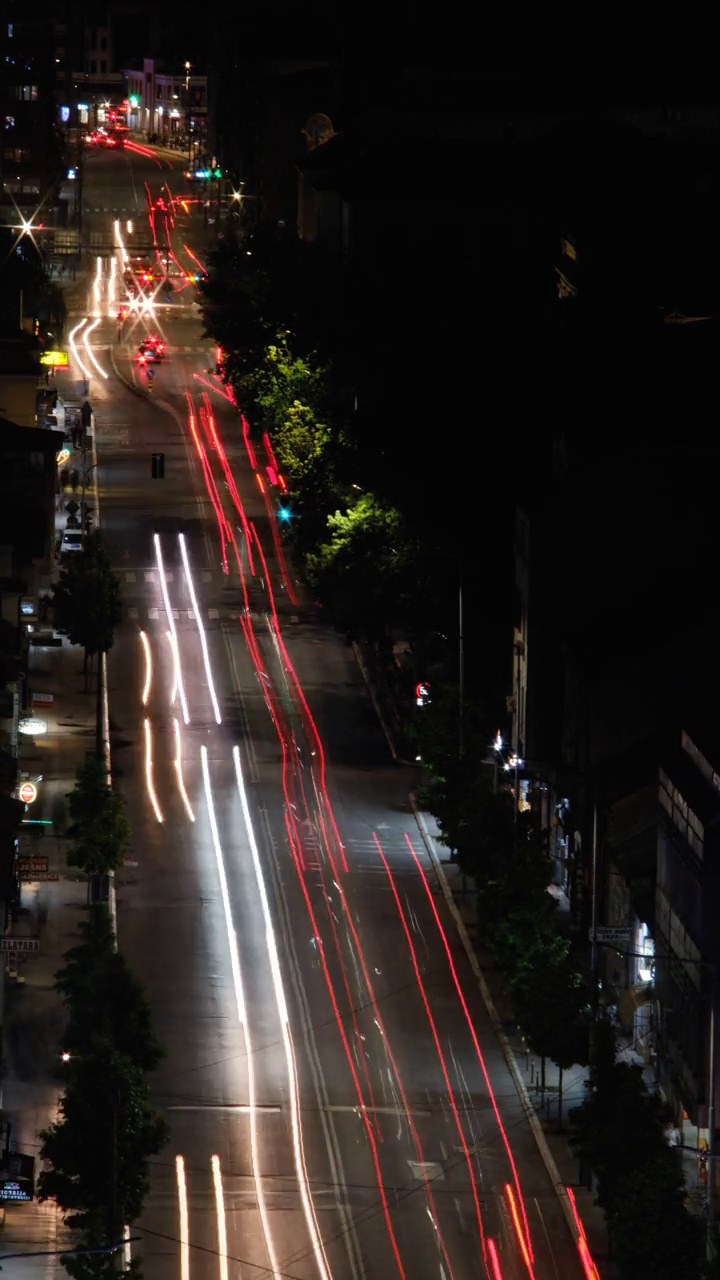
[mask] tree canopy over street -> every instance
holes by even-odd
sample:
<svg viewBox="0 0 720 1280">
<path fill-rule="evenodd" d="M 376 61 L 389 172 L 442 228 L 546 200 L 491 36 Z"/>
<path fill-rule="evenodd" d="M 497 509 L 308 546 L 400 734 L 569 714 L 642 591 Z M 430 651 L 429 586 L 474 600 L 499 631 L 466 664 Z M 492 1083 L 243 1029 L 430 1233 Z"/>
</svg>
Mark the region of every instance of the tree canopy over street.
<svg viewBox="0 0 720 1280">
<path fill-rule="evenodd" d="M 66 1082 L 57 1120 L 40 1134 L 43 1167 L 37 1187 L 40 1200 L 54 1198 L 78 1238 L 78 1255 L 63 1258 L 64 1268 L 78 1280 L 104 1280 L 112 1276 L 140 1277 L 140 1261 L 134 1258 L 130 1270 L 118 1268 L 123 1258 L 103 1250 L 123 1239 L 125 1225 L 139 1218 L 149 1186 L 149 1158 L 159 1152 L 167 1139 L 167 1124 L 151 1109 L 147 1074 L 158 1066 L 164 1054 L 153 1032 L 149 1008 L 143 989 L 116 948 L 110 917 L 105 906 L 93 906 L 80 929 L 81 941 L 65 954 L 65 965 L 56 976 L 56 984 L 64 1002 L 68 1018 L 63 1044 Z"/>
<path fill-rule="evenodd" d="M 66 557 L 57 582 L 53 588 L 53 609 L 56 628 L 74 644 L 82 646 L 87 657 L 107 652 L 113 647 L 115 630 L 121 620 L 120 582 L 111 569 L 110 562 L 100 531 L 96 530 L 85 537 L 82 550 Z"/>
</svg>

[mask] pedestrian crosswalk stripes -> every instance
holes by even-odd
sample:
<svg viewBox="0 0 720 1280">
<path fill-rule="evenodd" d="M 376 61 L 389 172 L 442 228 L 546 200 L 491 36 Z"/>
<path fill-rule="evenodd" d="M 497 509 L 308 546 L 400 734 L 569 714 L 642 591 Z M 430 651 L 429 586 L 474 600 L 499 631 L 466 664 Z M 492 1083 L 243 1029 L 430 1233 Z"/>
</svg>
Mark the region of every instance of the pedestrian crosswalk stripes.
<svg viewBox="0 0 720 1280">
<path fill-rule="evenodd" d="M 134 605 L 130 605 L 125 608 L 125 616 L 132 621 L 141 621 L 145 619 L 152 622 L 162 621 L 166 616 L 164 607 L 148 606 L 142 609 Z M 229 608 L 223 611 L 216 607 L 208 607 L 201 611 L 203 617 L 210 622 L 228 621 L 237 619 L 240 610 Z M 172 613 L 174 621 L 195 621 L 195 616 L 194 610 L 187 608 L 173 608 Z"/>
<path fill-rule="evenodd" d="M 145 582 L 151 584 L 160 583 L 160 573 L 155 569 L 129 569 L 124 567 L 114 566 L 112 571 L 121 576 L 125 583 L 129 585 L 135 584 L 139 578 L 143 578 Z M 228 577 L 220 570 L 214 572 L 210 570 L 201 570 L 199 575 L 202 582 L 209 584 L 215 580 L 226 582 Z M 175 576 L 173 571 L 167 571 L 165 577 L 166 583 L 173 583 Z M 177 575 L 179 580 L 182 580 L 182 575 Z"/>
</svg>

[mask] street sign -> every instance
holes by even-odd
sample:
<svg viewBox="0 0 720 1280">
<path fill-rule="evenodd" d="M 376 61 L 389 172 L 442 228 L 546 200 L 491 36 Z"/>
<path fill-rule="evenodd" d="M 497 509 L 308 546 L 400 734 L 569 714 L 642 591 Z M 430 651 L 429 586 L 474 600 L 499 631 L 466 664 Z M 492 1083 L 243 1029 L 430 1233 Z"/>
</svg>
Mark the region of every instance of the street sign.
<svg viewBox="0 0 720 1280">
<path fill-rule="evenodd" d="M 4 936 L 0 941 L 0 949 L 3 953 L 12 952 L 39 952 L 40 948 L 40 942 L 39 938 L 29 937 L 20 937 Z"/>
<path fill-rule="evenodd" d="M 597 926 L 595 930 L 595 941 L 602 944 L 614 946 L 619 948 L 628 947 L 630 944 L 632 936 L 632 927 Z M 593 931 L 591 927 L 589 934 L 589 941 L 593 942 Z"/>
<path fill-rule="evenodd" d="M 21 875 L 26 874 L 47 872 L 49 868 L 49 856 L 20 856 L 18 859 L 18 870 Z"/>
<path fill-rule="evenodd" d="M 4 1155 L 0 1169 L 0 1201 L 19 1202 L 26 1202 L 32 1200 L 34 1195 L 34 1177 L 35 1159 L 32 1155 L 12 1151 Z"/>
<path fill-rule="evenodd" d="M 33 692 L 32 700 L 34 705 L 48 706 L 54 704 L 54 694 L 46 692 Z"/>
<path fill-rule="evenodd" d="M 19 791 L 19 799 L 25 804 L 31 804 L 37 797 L 37 788 L 34 783 L 28 781 L 22 784 Z"/>
<path fill-rule="evenodd" d="M 74 500 L 76 499 L 72 499 L 65 505 L 65 510 L 71 515 L 76 515 L 80 508 L 79 504 Z"/>
</svg>

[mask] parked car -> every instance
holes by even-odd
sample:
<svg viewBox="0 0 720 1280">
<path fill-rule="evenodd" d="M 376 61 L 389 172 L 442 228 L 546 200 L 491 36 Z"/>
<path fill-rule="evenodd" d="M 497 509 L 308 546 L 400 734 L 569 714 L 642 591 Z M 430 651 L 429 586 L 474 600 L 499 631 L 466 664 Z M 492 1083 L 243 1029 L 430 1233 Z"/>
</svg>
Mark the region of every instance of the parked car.
<svg viewBox="0 0 720 1280">
<path fill-rule="evenodd" d="M 83 536 L 81 531 L 68 530 L 66 529 L 63 534 L 60 542 L 59 553 L 62 556 L 66 554 L 82 550 L 83 540 Z"/>
</svg>

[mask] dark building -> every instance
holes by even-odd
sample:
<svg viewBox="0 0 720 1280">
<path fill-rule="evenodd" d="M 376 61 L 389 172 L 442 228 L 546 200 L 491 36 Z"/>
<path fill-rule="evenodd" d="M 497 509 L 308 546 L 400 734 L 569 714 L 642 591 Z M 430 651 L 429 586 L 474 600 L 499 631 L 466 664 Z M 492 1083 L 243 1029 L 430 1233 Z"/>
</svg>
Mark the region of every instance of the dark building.
<svg viewBox="0 0 720 1280">
<path fill-rule="evenodd" d="M 717 918 L 720 901 L 720 747 L 715 726 L 689 721 L 675 750 L 664 757 L 657 777 L 661 817 L 658 841 L 655 922 L 658 1068 L 664 1090 L 687 1114 L 693 1126 L 707 1129 L 710 1071 L 717 1077 L 716 1047 L 711 1038 L 720 1009 L 718 982 L 720 947 Z"/>
<path fill-rule="evenodd" d="M 17 206 L 27 213 L 36 211 L 42 202 L 49 213 L 53 208 L 61 173 L 61 144 L 56 106 L 55 28 L 42 11 L 10 0 L 4 7 L 0 30 L 0 123 L 2 127 L 2 145 L 0 149 L 0 205 L 2 221 L 17 221 Z"/>
</svg>

